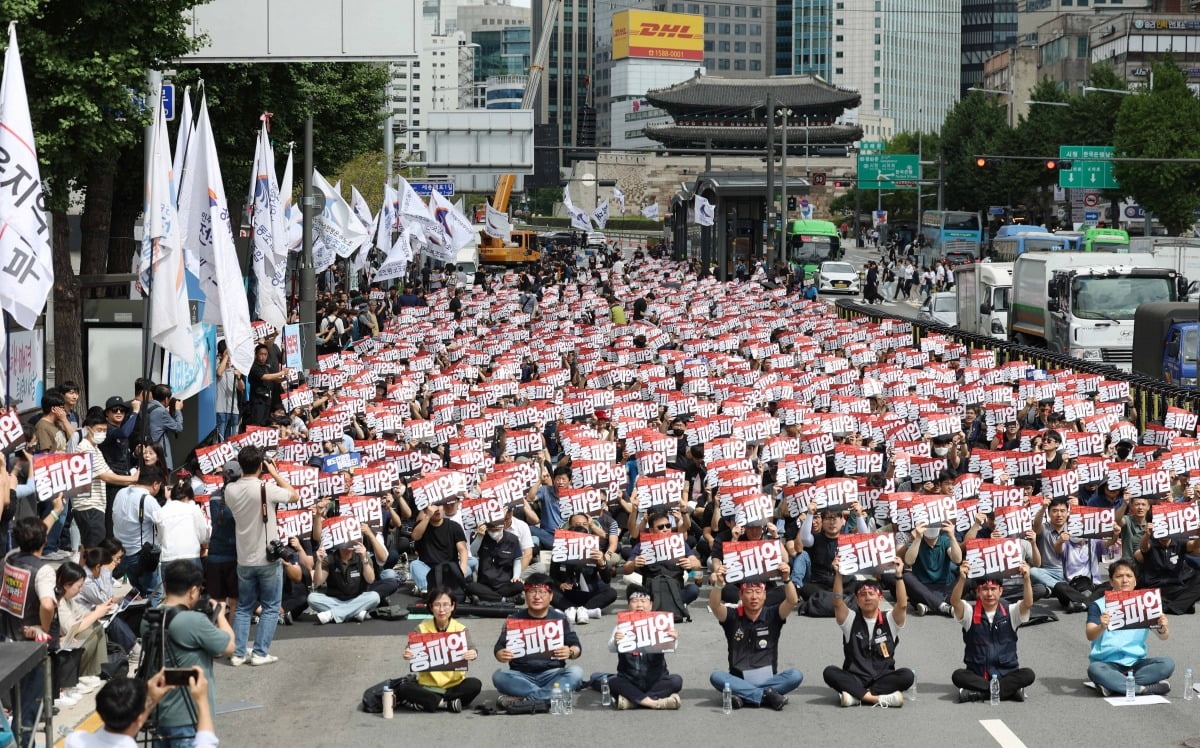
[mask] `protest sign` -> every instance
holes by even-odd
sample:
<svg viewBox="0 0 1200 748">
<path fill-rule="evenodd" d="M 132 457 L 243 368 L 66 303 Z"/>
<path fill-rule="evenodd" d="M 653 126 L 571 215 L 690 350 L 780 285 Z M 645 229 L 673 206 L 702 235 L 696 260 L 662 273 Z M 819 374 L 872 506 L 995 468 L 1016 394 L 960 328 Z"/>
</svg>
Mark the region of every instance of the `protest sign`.
<svg viewBox="0 0 1200 748">
<path fill-rule="evenodd" d="M 1071 507 L 1065 531 L 1074 538 L 1102 539 L 1111 537 L 1115 528 L 1115 510 L 1111 508 L 1091 507 L 1080 505 Z"/>
<path fill-rule="evenodd" d="M 33 477 L 37 495 L 39 501 L 52 501 L 56 495 L 62 494 L 69 499 L 87 494 L 90 490 L 93 479 L 93 466 L 92 455 L 88 453 L 44 453 L 33 456 Z"/>
<path fill-rule="evenodd" d="M 722 544 L 722 562 L 724 566 L 724 574 L 726 583 L 736 584 L 744 582 L 763 582 L 779 576 L 780 565 L 783 559 L 782 546 L 778 540 L 765 539 L 756 541 L 727 541 Z"/>
<path fill-rule="evenodd" d="M 451 632 L 427 632 L 411 631 L 408 635 L 408 648 L 413 655 L 409 662 L 411 672 L 464 671 L 468 669 L 467 653 L 470 647 L 466 630 Z"/>
<path fill-rule="evenodd" d="M 619 654 L 637 653 L 641 654 L 674 652 L 677 639 L 671 634 L 675 631 L 673 614 L 669 612 L 655 611 L 619 611 L 613 637 Z"/>
<path fill-rule="evenodd" d="M 1011 538 L 977 538 L 964 540 L 964 562 L 968 565 L 968 579 L 976 579 L 990 575 L 1012 576 L 1019 573 L 1023 560 L 1021 546 L 1018 540 Z"/>
<path fill-rule="evenodd" d="M 551 551 L 551 562 L 555 564 L 563 564 L 569 566 L 582 566 L 592 560 L 591 555 L 599 551 L 599 537 L 590 533 L 580 533 L 561 529 L 555 531 L 553 545 Z"/>
<path fill-rule="evenodd" d="M 843 577 L 859 574 L 876 575 L 895 571 L 896 551 L 894 534 L 889 533 L 855 533 L 838 535 L 838 550 L 839 570 Z"/>
<path fill-rule="evenodd" d="M 359 521 L 355 517 L 343 516 L 337 516 L 324 519 L 321 524 L 321 547 L 329 551 L 357 543 L 362 542 L 362 535 Z"/>
<path fill-rule="evenodd" d="M 1127 629 L 1147 628 L 1158 625 L 1159 618 L 1164 614 L 1160 588 L 1147 588 L 1124 591 L 1105 591 L 1104 608 L 1109 617 L 1107 629 L 1111 631 Z"/>
<path fill-rule="evenodd" d="M 531 619 L 509 618 L 504 622 L 505 638 L 505 648 L 516 658 L 552 652 L 557 649 L 565 646 L 565 621 L 560 619 Z"/>
</svg>

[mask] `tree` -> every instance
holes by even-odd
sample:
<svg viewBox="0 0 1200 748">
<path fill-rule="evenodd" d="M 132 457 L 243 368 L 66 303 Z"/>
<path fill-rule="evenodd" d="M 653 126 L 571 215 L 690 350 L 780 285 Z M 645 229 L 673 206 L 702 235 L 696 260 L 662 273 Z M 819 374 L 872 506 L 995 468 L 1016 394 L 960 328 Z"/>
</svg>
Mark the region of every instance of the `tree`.
<svg viewBox="0 0 1200 748">
<path fill-rule="evenodd" d="M 146 116 L 131 100 L 131 90 L 143 89 L 145 72 L 193 50 L 199 43 L 190 36 L 184 13 L 199 3 L 195 0 L 125 0 L 119 3 L 80 2 L 76 0 L 0 0 L 0 17 L 17 21 L 33 127 L 52 227 L 52 244 L 55 281 L 52 297 L 54 306 L 55 370 L 58 380 L 85 381 L 82 360 L 80 291 L 69 253 L 66 209 L 73 190 L 85 190 L 88 202 L 103 200 L 103 189 L 92 185 L 114 180 L 117 154 L 139 143 Z"/>
<path fill-rule="evenodd" d="M 1088 85 L 1099 90 L 1075 94 L 1070 99 L 1069 115 L 1063 142 L 1068 144 L 1112 146 L 1119 112 L 1125 101 L 1130 96 L 1112 92 L 1129 90 L 1126 83 L 1109 63 L 1098 63 L 1091 68 Z M 1109 189 L 1101 192 L 1109 201 L 1115 216 L 1121 200 L 1128 194 L 1122 189 Z"/>
<path fill-rule="evenodd" d="M 1056 158 L 1071 120 L 1070 107 L 1060 86 L 1049 78 L 1044 78 L 1031 92 L 1031 100 L 1044 104 L 1032 104 L 1027 115 L 1022 116 L 1015 131 L 1011 149 L 1012 154 L 1026 157 L 1033 160 L 1014 161 L 1004 166 L 1012 168 L 1009 183 L 1014 189 L 1013 198 L 1007 203 L 1013 205 L 1026 200 L 1032 205 L 1036 205 L 1035 216 L 1040 216 L 1040 222 L 1046 222 L 1052 214 L 1053 191 L 1058 181 L 1058 169 L 1047 169 L 1046 160 Z"/>
<path fill-rule="evenodd" d="M 936 133 L 922 133 L 905 131 L 896 134 L 886 142 L 884 152 L 890 154 L 916 154 L 921 162 L 937 153 L 939 138 Z M 917 204 L 917 189 L 900 189 L 890 199 L 885 196 L 885 207 L 889 212 L 889 219 L 895 219 L 909 217 L 919 221 L 920 208 Z M 930 178 L 925 166 L 922 168 L 923 181 Z M 927 196 L 930 192 L 929 188 L 922 188 L 922 192 Z"/>
<path fill-rule="evenodd" d="M 1200 132 L 1194 124 L 1200 120 L 1200 102 L 1189 89 L 1184 73 L 1170 60 L 1153 66 L 1154 89 L 1127 96 L 1119 111 L 1113 145 L 1118 158 L 1156 159 L 1161 158 L 1200 158 Z M 1173 235 L 1181 234 L 1195 223 L 1195 211 L 1200 205 L 1200 163 L 1150 163 L 1119 161 L 1114 166 L 1115 175 L 1123 190 L 1162 222 Z"/>
<path fill-rule="evenodd" d="M 975 165 L 976 157 L 985 154 L 1000 155 L 993 149 L 1006 147 L 1004 136 L 1010 129 L 1007 124 L 1005 106 L 978 92 L 973 92 L 958 102 L 948 114 L 940 133 L 941 157 L 944 163 L 944 193 L 946 208 L 974 211 L 986 209 L 988 205 L 1006 202 L 1008 191 L 996 168 L 981 169 Z"/>
<path fill-rule="evenodd" d="M 351 194 L 351 186 L 355 186 L 373 211 L 378 211 L 383 201 L 383 187 L 386 175 L 385 153 L 381 150 L 371 150 L 363 153 L 346 163 L 335 173 L 328 177 L 331 183 L 342 182 L 342 195 L 349 201 Z"/>
</svg>

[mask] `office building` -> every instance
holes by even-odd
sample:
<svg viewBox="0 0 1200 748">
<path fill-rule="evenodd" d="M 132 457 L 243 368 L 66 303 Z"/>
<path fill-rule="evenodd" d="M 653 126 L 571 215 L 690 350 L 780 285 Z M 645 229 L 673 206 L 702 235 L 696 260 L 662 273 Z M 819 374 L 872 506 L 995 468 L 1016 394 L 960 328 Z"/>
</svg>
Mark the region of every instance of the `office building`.
<svg viewBox="0 0 1200 748">
<path fill-rule="evenodd" d="M 980 86 L 983 77 L 984 63 L 995 54 L 1014 47 L 1017 42 L 1017 0 L 962 0 L 961 19 L 961 89 L 964 96 L 968 88 Z"/>
<path fill-rule="evenodd" d="M 407 153 L 419 160 L 424 157 L 425 134 L 422 130 L 423 114 L 436 110 L 454 110 L 473 107 L 474 101 L 474 46 L 469 44 L 464 34 L 457 32 L 452 34 L 429 36 L 418 52 L 418 58 L 391 63 L 390 102 L 395 125 L 399 133 L 396 137 L 395 148 L 398 153 Z"/>
<path fill-rule="evenodd" d="M 1150 85 L 1153 64 L 1163 62 L 1169 57 L 1184 73 L 1192 90 L 1200 96 L 1200 16 L 1193 14 L 1132 13 L 1113 16 L 1099 21 L 1089 30 L 1091 63 L 1105 62 L 1113 66 L 1118 76 L 1124 79 L 1133 90 Z"/>
</svg>

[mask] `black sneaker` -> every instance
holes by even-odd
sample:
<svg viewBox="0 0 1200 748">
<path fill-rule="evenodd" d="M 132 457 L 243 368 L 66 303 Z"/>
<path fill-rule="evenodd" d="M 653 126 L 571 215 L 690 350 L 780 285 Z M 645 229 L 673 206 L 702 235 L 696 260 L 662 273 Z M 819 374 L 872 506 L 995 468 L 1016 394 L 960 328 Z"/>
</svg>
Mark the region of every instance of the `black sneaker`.
<svg viewBox="0 0 1200 748">
<path fill-rule="evenodd" d="M 976 702 L 981 701 L 983 697 L 981 693 L 963 688 L 959 688 L 958 691 L 959 696 L 958 703 Z"/>
<path fill-rule="evenodd" d="M 743 708 L 745 704 L 743 699 L 737 695 L 732 695 L 731 700 L 731 705 L 733 710 L 739 710 Z"/>
<path fill-rule="evenodd" d="M 784 695 L 778 693 L 769 688 L 764 690 L 762 697 L 762 703 L 763 705 L 776 711 L 781 711 L 788 702 L 788 698 Z"/>
<path fill-rule="evenodd" d="M 462 710 L 462 703 L 460 698 L 453 698 L 444 702 L 446 711 L 453 713 L 460 713 Z"/>
<path fill-rule="evenodd" d="M 1170 690 L 1170 685 L 1168 681 L 1164 680 L 1156 683 L 1148 684 L 1140 688 L 1139 693 L 1142 695 L 1166 695 Z"/>
</svg>

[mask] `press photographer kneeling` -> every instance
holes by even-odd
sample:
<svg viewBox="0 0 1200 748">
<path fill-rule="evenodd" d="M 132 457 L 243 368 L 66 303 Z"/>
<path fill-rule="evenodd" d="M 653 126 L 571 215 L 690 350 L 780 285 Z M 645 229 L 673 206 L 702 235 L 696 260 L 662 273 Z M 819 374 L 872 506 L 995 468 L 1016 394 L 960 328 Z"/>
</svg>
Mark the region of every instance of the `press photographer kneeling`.
<svg viewBox="0 0 1200 748">
<path fill-rule="evenodd" d="M 166 564 L 163 571 L 164 598 L 161 606 L 148 612 L 143 623 L 143 659 L 138 671 L 141 677 L 147 677 L 160 670 L 202 668 L 210 684 L 214 682 L 212 666 L 214 657 L 232 654 L 234 647 L 233 631 L 227 620 L 224 603 L 214 603 L 201 594 L 203 579 L 202 572 L 190 561 L 177 561 Z M 196 732 L 196 709 L 185 689 L 176 689 L 165 695 L 149 722 L 158 738 L 155 745 L 164 748 L 191 748 Z M 214 705 L 213 687 L 207 690 L 210 710 Z"/>
</svg>

